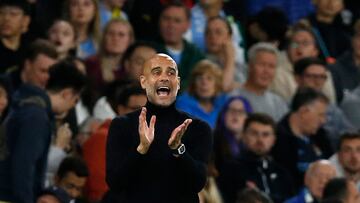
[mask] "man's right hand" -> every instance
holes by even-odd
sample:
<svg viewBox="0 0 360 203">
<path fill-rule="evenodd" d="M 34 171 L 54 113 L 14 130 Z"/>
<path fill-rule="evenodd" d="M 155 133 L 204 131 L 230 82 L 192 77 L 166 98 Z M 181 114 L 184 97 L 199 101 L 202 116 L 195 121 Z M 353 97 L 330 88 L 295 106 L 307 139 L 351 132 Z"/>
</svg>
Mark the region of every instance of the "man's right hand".
<svg viewBox="0 0 360 203">
<path fill-rule="evenodd" d="M 140 139 L 140 143 L 137 148 L 137 151 L 141 154 L 146 154 L 150 146 L 153 141 L 154 137 L 154 133 L 155 127 L 154 129 L 156 118 L 156 116 L 152 116 L 150 121 L 150 125 L 148 126 L 146 119 L 146 111 L 147 111 L 145 107 L 143 107 L 141 112 L 139 116 L 139 130 L 138 128 Z"/>
</svg>

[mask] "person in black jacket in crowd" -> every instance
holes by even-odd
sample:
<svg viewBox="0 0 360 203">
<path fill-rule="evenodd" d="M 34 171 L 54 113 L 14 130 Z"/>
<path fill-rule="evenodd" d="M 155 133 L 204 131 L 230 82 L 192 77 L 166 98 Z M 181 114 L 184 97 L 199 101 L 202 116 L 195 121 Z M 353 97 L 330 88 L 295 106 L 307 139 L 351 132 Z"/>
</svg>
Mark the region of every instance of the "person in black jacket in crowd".
<svg viewBox="0 0 360 203">
<path fill-rule="evenodd" d="M 249 115 L 244 124 L 242 140 L 244 147 L 237 160 L 225 163 L 224 169 L 219 177 L 219 185 L 225 201 L 231 203 L 235 202 L 237 192 L 247 187 L 259 189 L 265 193 L 276 203 L 281 203 L 286 199 L 293 195 L 293 187 L 291 177 L 288 171 L 287 171 L 275 162 L 270 155 L 270 152 L 276 140 L 276 125 L 273 119 L 269 115 L 258 113 Z"/>
<path fill-rule="evenodd" d="M 272 154 L 275 160 L 290 172 L 295 182 L 296 189 L 300 189 L 304 184 L 304 175 L 309 166 L 310 163 L 320 159 L 327 159 L 334 153 L 326 130 L 322 126 L 326 120 L 326 114 L 329 103 L 328 98 L 323 93 L 308 87 L 303 88 L 299 88 L 292 101 L 290 111 L 277 125 L 277 140 L 272 150 Z"/>
<path fill-rule="evenodd" d="M 114 119 L 111 124 L 107 141 L 106 160 L 106 178 L 109 188 L 109 192 L 106 197 L 108 202 L 182 202 L 191 203 L 199 202 L 198 193 L 204 186 L 206 181 L 206 166 L 212 146 L 211 128 L 204 122 L 190 117 L 186 114 L 175 109 L 175 99 L 180 86 L 180 80 L 176 63 L 172 58 L 164 54 L 158 54 L 145 62 L 143 73 L 140 77 L 141 86 L 145 89 L 148 101 L 145 107 L 139 110 Z"/>
</svg>

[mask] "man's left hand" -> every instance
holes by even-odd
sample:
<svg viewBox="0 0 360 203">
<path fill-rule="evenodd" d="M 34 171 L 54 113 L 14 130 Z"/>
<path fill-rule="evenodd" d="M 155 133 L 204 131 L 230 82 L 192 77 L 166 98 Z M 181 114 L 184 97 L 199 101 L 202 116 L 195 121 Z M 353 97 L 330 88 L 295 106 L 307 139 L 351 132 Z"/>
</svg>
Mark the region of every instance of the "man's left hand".
<svg viewBox="0 0 360 203">
<path fill-rule="evenodd" d="M 172 149 L 176 149 L 180 146 L 182 137 L 184 134 L 187 128 L 192 121 L 192 119 L 186 119 L 183 123 L 173 130 L 169 140 L 168 143 L 169 147 Z"/>
</svg>

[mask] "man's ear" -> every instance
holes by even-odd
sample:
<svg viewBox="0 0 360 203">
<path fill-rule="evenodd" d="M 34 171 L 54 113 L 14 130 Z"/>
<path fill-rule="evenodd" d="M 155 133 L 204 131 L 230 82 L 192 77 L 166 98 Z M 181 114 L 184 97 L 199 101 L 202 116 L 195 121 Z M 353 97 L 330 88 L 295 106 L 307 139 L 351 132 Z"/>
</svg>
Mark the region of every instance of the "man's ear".
<svg viewBox="0 0 360 203">
<path fill-rule="evenodd" d="M 72 93 L 72 89 L 70 88 L 66 88 L 62 90 L 61 91 L 61 95 L 63 98 L 67 98 L 71 97 Z"/>
<path fill-rule="evenodd" d="M 31 21 L 31 20 L 30 16 L 26 15 L 23 17 L 22 26 L 22 33 L 26 33 L 28 31 L 29 25 Z"/>
<path fill-rule="evenodd" d="M 146 79 L 144 75 L 140 75 L 140 83 L 142 88 L 145 89 L 146 87 Z"/>
</svg>

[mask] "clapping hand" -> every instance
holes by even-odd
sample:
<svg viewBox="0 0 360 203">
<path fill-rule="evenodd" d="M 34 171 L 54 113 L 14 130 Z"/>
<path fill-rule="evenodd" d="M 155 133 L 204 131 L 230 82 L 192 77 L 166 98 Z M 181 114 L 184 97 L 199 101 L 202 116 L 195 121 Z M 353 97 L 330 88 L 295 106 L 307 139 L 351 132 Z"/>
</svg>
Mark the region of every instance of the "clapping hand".
<svg viewBox="0 0 360 203">
<path fill-rule="evenodd" d="M 154 139 L 154 132 L 155 128 L 154 128 L 156 120 L 156 116 L 152 116 L 150 121 L 150 125 L 148 126 L 146 119 L 146 113 L 147 111 L 145 107 L 143 107 L 141 112 L 139 116 L 139 130 L 138 128 L 140 139 L 140 143 L 137 148 L 137 151 L 142 154 L 146 154 L 150 146 Z"/>
<path fill-rule="evenodd" d="M 173 130 L 172 134 L 171 135 L 169 140 L 168 141 L 168 146 L 172 149 L 176 149 L 180 146 L 181 142 L 181 140 L 187 128 L 192 121 L 192 119 L 186 119 L 183 123 Z"/>
</svg>

